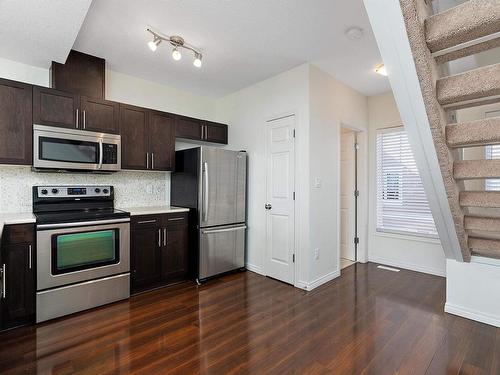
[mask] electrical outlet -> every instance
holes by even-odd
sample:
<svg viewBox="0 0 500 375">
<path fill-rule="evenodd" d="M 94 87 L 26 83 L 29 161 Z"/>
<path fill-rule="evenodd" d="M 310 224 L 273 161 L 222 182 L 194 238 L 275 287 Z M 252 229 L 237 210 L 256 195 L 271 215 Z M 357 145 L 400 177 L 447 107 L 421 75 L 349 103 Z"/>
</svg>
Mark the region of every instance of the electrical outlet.
<svg viewBox="0 0 500 375">
<path fill-rule="evenodd" d="M 318 248 L 317 247 L 314 251 L 314 256 L 315 260 L 318 260 L 320 255 L 320 249 Z"/>
</svg>

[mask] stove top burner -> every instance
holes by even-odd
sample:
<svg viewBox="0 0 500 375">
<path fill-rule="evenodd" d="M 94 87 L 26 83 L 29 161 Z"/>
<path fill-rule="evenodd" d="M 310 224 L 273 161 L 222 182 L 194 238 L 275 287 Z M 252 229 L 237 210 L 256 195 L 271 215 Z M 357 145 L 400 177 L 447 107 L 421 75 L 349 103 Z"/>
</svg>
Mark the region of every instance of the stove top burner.
<svg viewBox="0 0 500 375">
<path fill-rule="evenodd" d="M 110 208 L 105 208 L 103 209 L 75 210 L 71 211 L 56 211 L 39 213 L 35 213 L 37 224 L 49 224 L 73 222 L 79 222 L 125 218 L 130 217 L 130 213 L 121 210 Z"/>
</svg>

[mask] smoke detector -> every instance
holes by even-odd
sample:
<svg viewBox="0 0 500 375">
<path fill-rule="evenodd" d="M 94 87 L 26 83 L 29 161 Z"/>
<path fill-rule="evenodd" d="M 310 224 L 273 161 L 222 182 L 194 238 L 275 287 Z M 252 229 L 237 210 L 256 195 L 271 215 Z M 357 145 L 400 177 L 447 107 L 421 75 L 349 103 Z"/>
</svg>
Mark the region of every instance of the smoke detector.
<svg viewBox="0 0 500 375">
<path fill-rule="evenodd" d="M 345 35 L 346 35 L 348 39 L 353 40 L 358 40 L 362 38 L 364 34 L 363 29 L 362 29 L 359 27 L 350 27 L 345 31 Z"/>
</svg>

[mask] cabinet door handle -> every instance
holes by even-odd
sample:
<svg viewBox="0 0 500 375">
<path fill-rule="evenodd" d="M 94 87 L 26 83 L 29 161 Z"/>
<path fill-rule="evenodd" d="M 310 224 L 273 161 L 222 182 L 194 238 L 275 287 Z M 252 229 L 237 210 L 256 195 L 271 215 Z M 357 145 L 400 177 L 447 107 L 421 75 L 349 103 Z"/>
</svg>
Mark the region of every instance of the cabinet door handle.
<svg viewBox="0 0 500 375">
<path fill-rule="evenodd" d="M 147 169 L 149 169 L 149 153 L 145 154 L 147 155 Z"/>
<path fill-rule="evenodd" d="M 32 269 L 32 246 L 30 243 L 28 250 L 29 250 L 28 254 L 29 252 L 29 269 Z"/>
<path fill-rule="evenodd" d="M 86 111 L 84 110 L 82 111 L 83 115 L 83 129 L 86 129 Z"/>
<path fill-rule="evenodd" d="M 78 128 L 79 118 L 79 109 L 76 109 L 76 118 L 75 127 Z"/>
<path fill-rule="evenodd" d="M 151 169 L 154 169 L 154 153 L 151 153 L 151 161 L 152 165 Z"/>
<path fill-rule="evenodd" d="M 5 299 L 6 297 L 6 264 L 3 264 L 2 267 L 2 298 Z"/>
<path fill-rule="evenodd" d="M 158 229 L 158 247 L 161 247 L 161 229 Z"/>
<path fill-rule="evenodd" d="M 165 228 L 163 229 L 164 233 L 164 236 L 163 241 L 165 247 L 167 244 L 167 229 Z"/>
</svg>

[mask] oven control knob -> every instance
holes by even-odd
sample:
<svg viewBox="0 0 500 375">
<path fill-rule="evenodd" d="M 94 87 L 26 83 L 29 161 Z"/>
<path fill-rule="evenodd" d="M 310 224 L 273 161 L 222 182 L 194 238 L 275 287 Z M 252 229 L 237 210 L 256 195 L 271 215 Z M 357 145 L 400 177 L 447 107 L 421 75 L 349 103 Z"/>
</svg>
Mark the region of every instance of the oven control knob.
<svg viewBox="0 0 500 375">
<path fill-rule="evenodd" d="M 47 195 L 48 193 L 47 189 L 42 189 L 41 192 L 42 195 Z"/>
<path fill-rule="evenodd" d="M 110 193 L 109 192 L 109 190 L 107 189 L 103 189 L 103 193 L 106 194 Z"/>
<path fill-rule="evenodd" d="M 100 193 L 101 192 L 100 188 L 95 188 L 94 192 L 95 190 L 95 193 Z"/>
<path fill-rule="evenodd" d="M 54 188 L 50 191 L 54 194 L 56 194 L 60 191 L 58 189 Z"/>
</svg>

